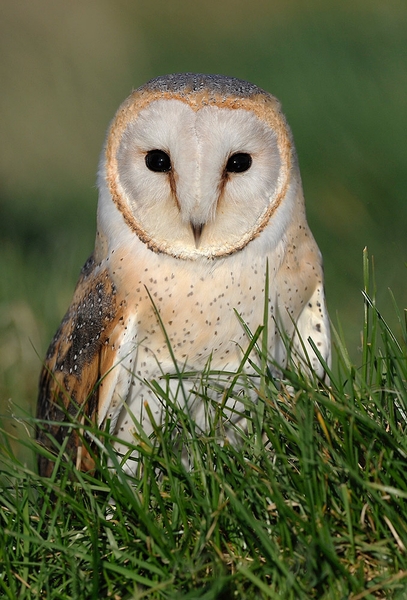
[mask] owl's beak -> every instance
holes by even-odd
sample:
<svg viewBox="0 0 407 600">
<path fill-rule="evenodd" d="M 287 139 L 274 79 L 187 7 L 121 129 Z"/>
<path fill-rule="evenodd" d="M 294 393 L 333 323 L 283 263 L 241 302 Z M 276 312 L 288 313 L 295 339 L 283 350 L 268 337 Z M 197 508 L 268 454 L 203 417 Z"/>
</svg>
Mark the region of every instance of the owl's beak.
<svg viewBox="0 0 407 600">
<path fill-rule="evenodd" d="M 199 246 L 204 224 L 195 224 L 191 222 L 191 226 L 195 241 L 196 248 L 200 247 Z"/>
</svg>

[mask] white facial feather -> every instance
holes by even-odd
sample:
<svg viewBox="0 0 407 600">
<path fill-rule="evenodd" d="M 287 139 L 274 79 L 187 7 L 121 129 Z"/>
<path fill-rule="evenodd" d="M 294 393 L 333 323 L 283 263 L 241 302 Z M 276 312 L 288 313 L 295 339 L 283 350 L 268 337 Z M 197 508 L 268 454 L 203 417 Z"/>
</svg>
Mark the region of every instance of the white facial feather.
<svg viewBox="0 0 407 600">
<path fill-rule="evenodd" d="M 265 212 L 272 204 L 281 179 L 280 173 L 282 162 L 278 146 L 276 133 L 255 115 L 243 109 L 220 108 L 216 106 L 206 106 L 197 112 L 180 100 L 156 100 L 140 111 L 125 128 L 117 150 L 117 177 L 121 195 L 140 227 L 147 231 L 162 250 L 175 255 L 192 257 L 209 256 L 228 251 L 246 236 L 250 236 Z M 146 152 L 156 149 L 163 150 L 170 156 L 172 168 L 171 174 L 151 172 L 145 165 Z M 225 174 L 226 163 L 234 153 L 249 153 L 253 161 L 251 168 L 246 172 Z M 203 226 L 200 244 L 196 247 L 191 224 Z"/>
</svg>

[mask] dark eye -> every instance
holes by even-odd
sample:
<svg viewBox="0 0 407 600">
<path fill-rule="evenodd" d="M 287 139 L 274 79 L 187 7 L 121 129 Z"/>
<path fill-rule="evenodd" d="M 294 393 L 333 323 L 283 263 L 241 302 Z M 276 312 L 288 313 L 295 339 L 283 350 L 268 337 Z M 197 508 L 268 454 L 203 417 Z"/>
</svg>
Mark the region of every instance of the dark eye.
<svg viewBox="0 0 407 600">
<path fill-rule="evenodd" d="M 148 152 L 145 157 L 145 162 L 148 169 L 154 172 L 167 172 L 171 170 L 171 161 L 169 155 L 165 152 L 161 150 L 155 149 Z"/>
<path fill-rule="evenodd" d="M 244 153 L 236 153 L 231 156 L 228 160 L 226 166 L 226 171 L 233 173 L 240 173 L 246 171 L 251 167 L 252 161 L 250 154 Z"/>
</svg>

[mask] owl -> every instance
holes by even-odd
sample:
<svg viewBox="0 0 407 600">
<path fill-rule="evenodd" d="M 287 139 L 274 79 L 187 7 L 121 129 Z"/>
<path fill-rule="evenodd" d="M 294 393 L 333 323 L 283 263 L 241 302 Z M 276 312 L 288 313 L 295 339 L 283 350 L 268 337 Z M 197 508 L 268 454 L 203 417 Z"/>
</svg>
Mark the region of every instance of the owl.
<svg viewBox="0 0 407 600">
<path fill-rule="evenodd" d="M 166 407 L 149 382 L 182 370 L 198 373 L 209 366 L 215 372 L 236 372 L 249 345 L 251 333 L 264 323 L 265 305 L 267 309 L 268 347 L 270 362 L 285 366 L 289 347 L 300 369 L 310 368 L 322 379 L 325 373 L 314 347 L 328 365 L 330 360 L 330 329 L 324 293 L 321 254 L 307 224 L 298 162 L 291 133 L 277 99 L 255 85 L 232 77 L 186 73 L 157 77 L 135 91 L 120 106 L 110 126 L 100 160 L 98 186 L 97 232 L 94 252 L 84 265 L 70 306 L 48 350 L 40 379 L 38 417 L 46 424 L 39 434 L 39 441 L 50 449 L 52 437 L 60 444 L 66 442 L 66 450 L 81 470 L 92 469 L 92 460 L 75 428 L 66 441 L 67 429 L 60 423 L 72 418 L 81 423 L 93 422 L 115 436 L 117 455 L 125 455 L 138 427 L 148 435 L 152 432 L 151 414 L 158 424 L 164 419 Z M 198 426 L 204 428 L 206 411 L 202 397 L 194 392 L 195 380 L 184 380 L 181 404 L 190 411 Z M 54 464 L 44 455 L 39 460 L 40 474 L 50 475 Z M 168 380 L 175 397 L 180 385 L 176 377 Z M 230 407 L 236 423 L 243 414 Z M 253 353 L 252 363 L 259 361 Z"/>
</svg>

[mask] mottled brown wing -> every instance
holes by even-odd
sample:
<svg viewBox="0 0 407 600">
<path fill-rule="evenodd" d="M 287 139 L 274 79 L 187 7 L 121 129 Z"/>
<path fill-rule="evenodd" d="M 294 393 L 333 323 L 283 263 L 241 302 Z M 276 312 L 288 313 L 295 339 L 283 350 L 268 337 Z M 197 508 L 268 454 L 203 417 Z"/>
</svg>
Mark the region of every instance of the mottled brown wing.
<svg viewBox="0 0 407 600">
<path fill-rule="evenodd" d="M 90 257 L 83 268 L 70 306 L 48 350 L 40 378 L 37 417 L 44 422 L 38 429 L 38 441 L 51 451 L 62 444 L 68 433 L 68 424 L 73 421 L 77 423 L 96 422 L 99 390 L 98 381 L 103 374 L 106 351 L 107 347 L 112 347 L 109 339 L 123 313 L 123 302 L 118 302 L 115 287 L 110 278 L 108 271 L 95 263 L 94 258 Z M 81 470 L 93 469 L 93 462 L 82 443 L 78 428 L 74 428 L 67 441 L 66 452 Z M 41 475 L 50 476 L 52 472 L 54 463 L 45 457 L 39 456 L 39 471 Z"/>
</svg>

